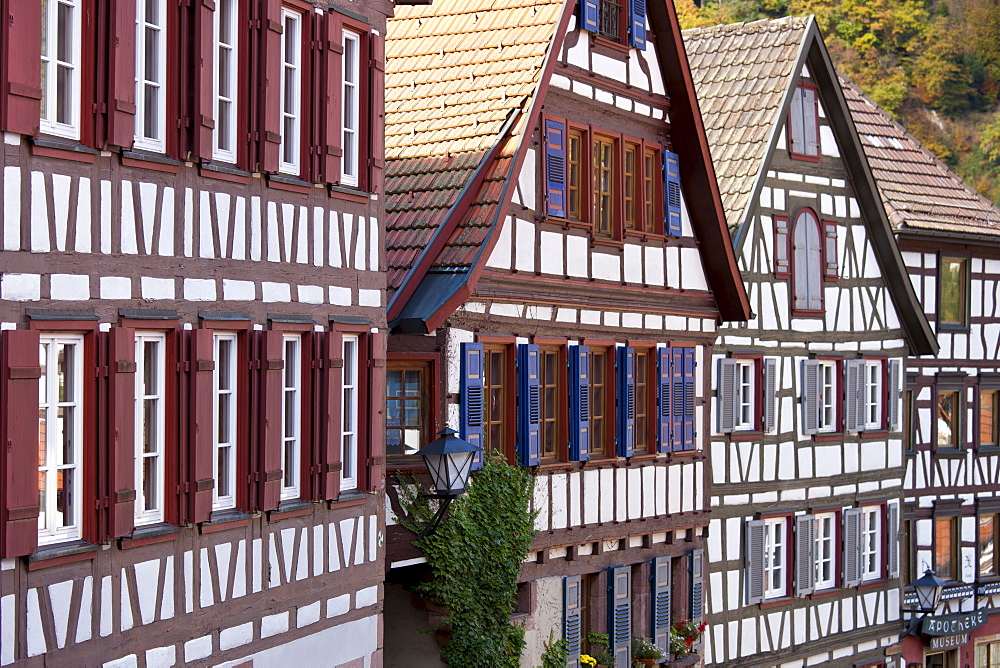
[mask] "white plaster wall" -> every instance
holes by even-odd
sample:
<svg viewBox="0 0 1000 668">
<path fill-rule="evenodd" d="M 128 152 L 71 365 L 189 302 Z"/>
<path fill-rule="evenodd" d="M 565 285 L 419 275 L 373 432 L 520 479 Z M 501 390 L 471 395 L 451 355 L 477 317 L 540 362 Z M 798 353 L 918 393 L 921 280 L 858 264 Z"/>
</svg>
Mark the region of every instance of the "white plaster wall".
<svg viewBox="0 0 1000 668">
<path fill-rule="evenodd" d="M 541 657 L 551 632 L 554 639 L 560 639 L 562 635 L 563 609 L 563 578 L 558 577 L 540 579 L 535 581 L 535 609 L 531 616 L 530 623 L 526 623 L 525 645 L 520 664 L 521 668 L 533 668 L 541 664 Z"/>
</svg>

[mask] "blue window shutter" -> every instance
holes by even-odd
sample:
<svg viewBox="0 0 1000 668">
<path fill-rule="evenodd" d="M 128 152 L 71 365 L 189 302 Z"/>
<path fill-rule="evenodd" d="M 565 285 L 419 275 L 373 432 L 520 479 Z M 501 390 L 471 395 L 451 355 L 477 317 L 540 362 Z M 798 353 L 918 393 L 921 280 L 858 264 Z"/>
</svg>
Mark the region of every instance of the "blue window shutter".
<svg viewBox="0 0 1000 668">
<path fill-rule="evenodd" d="M 610 650 L 615 658 L 615 668 L 629 668 L 632 662 L 631 655 L 631 568 L 627 566 L 610 567 L 608 571 L 609 609 L 608 617 L 609 627 Z"/>
<path fill-rule="evenodd" d="M 580 0 L 580 19 L 582 29 L 592 32 L 599 32 L 599 0 Z"/>
<path fill-rule="evenodd" d="M 665 453 L 671 452 L 671 350 L 665 347 L 658 349 L 657 359 L 658 381 L 657 387 L 658 405 L 658 452 Z"/>
<path fill-rule="evenodd" d="M 691 551 L 689 556 L 690 560 L 689 570 L 690 574 L 690 620 L 697 625 L 702 623 L 704 619 L 704 548 L 699 548 Z"/>
<path fill-rule="evenodd" d="M 483 429 L 485 408 L 483 392 L 484 388 L 483 373 L 483 343 L 461 343 L 460 378 L 460 437 L 480 449 L 474 457 L 471 469 L 476 470 L 483 467 Z"/>
<path fill-rule="evenodd" d="M 563 121 L 547 119 L 544 121 L 545 161 L 545 177 L 546 211 L 547 215 L 562 217 L 566 217 L 566 127 Z"/>
<path fill-rule="evenodd" d="M 617 395 L 617 456 L 622 457 L 630 457 L 634 456 L 635 430 L 635 360 L 634 347 L 618 347 L 616 351 L 617 359 L 617 381 L 616 385 Z"/>
<path fill-rule="evenodd" d="M 695 423 L 694 410 L 695 374 L 694 348 L 689 347 L 671 348 L 671 381 L 672 389 L 671 424 L 672 448 L 676 451 L 694 450 L 695 444 Z"/>
<path fill-rule="evenodd" d="M 629 0 L 630 26 L 630 44 L 632 47 L 644 50 L 646 45 L 646 0 Z"/>
<path fill-rule="evenodd" d="M 664 195 L 666 219 L 665 223 L 666 233 L 675 236 L 681 236 L 682 232 L 681 215 L 681 187 L 678 154 L 664 150 L 663 162 L 664 166 Z"/>
<path fill-rule="evenodd" d="M 579 668 L 579 658 L 581 653 L 583 635 L 581 610 L 582 608 L 581 575 L 564 577 L 564 626 L 563 637 L 567 642 L 567 668 Z"/>
<path fill-rule="evenodd" d="M 683 428 L 681 445 L 683 450 L 694 450 L 696 433 L 695 424 L 695 372 L 696 364 L 694 347 L 678 348 L 683 359 L 684 368 L 682 377 L 683 391 L 683 413 L 682 418 Z"/>
<path fill-rule="evenodd" d="M 652 562 L 650 578 L 651 582 L 651 638 L 658 648 L 666 655 L 670 655 L 671 597 L 671 556 L 656 557 Z"/>
<path fill-rule="evenodd" d="M 575 461 L 588 461 L 590 453 L 590 362 L 589 347 L 581 345 L 569 346 L 570 404 L 570 460 Z"/>
<path fill-rule="evenodd" d="M 527 466 L 539 465 L 540 460 L 540 357 L 539 346 L 535 344 L 519 344 L 518 349 L 518 404 L 517 408 L 518 422 L 518 448 L 520 464 Z"/>
</svg>

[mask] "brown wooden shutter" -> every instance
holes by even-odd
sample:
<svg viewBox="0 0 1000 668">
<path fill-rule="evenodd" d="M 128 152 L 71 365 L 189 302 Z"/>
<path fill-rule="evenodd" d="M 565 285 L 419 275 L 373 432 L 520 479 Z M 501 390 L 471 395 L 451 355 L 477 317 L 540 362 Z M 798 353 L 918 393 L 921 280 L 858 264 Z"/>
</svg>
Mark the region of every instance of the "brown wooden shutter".
<svg viewBox="0 0 1000 668">
<path fill-rule="evenodd" d="M 188 466 L 191 504 L 190 521 L 196 523 L 210 520 L 215 485 L 213 465 L 215 455 L 213 432 L 213 400 L 214 342 L 212 330 L 199 329 L 190 331 L 189 364 L 189 459 Z"/>
<path fill-rule="evenodd" d="M 368 100 L 369 104 L 368 116 L 371 120 L 371 130 L 369 134 L 370 153 L 369 164 L 369 191 L 373 193 L 382 193 L 384 182 L 385 152 L 384 133 L 385 86 L 385 49 L 384 38 L 373 33 L 370 36 L 371 59 L 370 64 L 371 87 Z M 364 113 L 364 105 L 361 112 Z"/>
<path fill-rule="evenodd" d="M 282 428 L 283 374 L 283 334 L 279 331 L 264 331 L 262 337 L 261 384 L 262 388 L 261 395 L 262 404 L 260 414 L 261 454 L 260 467 L 258 472 L 261 493 L 260 502 L 260 510 L 274 510 L 279 506 L 282 481 Z"/>
<path fill-rule="evenodd" d="M 385 455 L 386 410 L 386 334 L 379 332 L 369 335 L 369 370 L 368 401 L 370 420 L 368 436 L 369 448 L 369 465 L 366 472 L 369 490 L 379 490 L 383 488 L 384 482 Z M 359 454 L 363 448 L 359 443 Z"/>
<path fill-rule="evenodd" d="M 260 133 L 261 170 L 271 172 L 278 172 L 282 124 L 281 95 L 280 91 L 282 66 L 281 39 L 283 30 L 281 0 L 265 0 L 262 36 L 263 48 L 261 115 L 262 125 Z"/>
<path fill-rule="evenodd" d="M 39 133 L 40 101 L 42 97 L 40 57 L 41 47 L 41 3 L 37 0 L 7 0 L 4 4 L 2 35 L 4 44 L 3 61 L 3 87 L 1 92 L 3 130 L 29 135 Z"/>
<path fill-rule="evenodd" d="M 329 183 L 339 183 L 341 178 L 341 159 L 343 154 L 342 139 L 342 108 L 343 30 L 342 20 L 339 14 L 332 12 L 326 15 L 326 38 L 327 44 L 325 70 L 322 85 L 322 97 L 325 107 L 324 130 L 324 139 L 321 148 L 321 160 L 324 180 Z"/>
<path fill-rule="evenodd" d="M 319 445 L 314 469 L 317 482 L 313 498 L 331 500 L 339 497 L 341 461 L 341 439 L 342 423 L 341 409 L 343 398 L 343 345 L 341 333 L 332 331 L 314 333 L 315 352 L 314 371 L 314 399 L 315 421 L 314 440 Z"/>
<path fill-rule="evenodd" d="M 109 472 L 110 492 L 108 529 L 110 537 L 119 537 L 131 534 L 134 525 L 135 479 L 135 334 L 132 328 L 114 327 L 106 335 L 108 343 L 109 378 L 108 422 L 109 430 Z"/>
<path fill-rule="evenodd" d="M 213 21 L 216 4 L 215 0 L 196 0 L 195 34 L 193 40 L 196 53 L 194 78 L 195 94 L 195 103 L 193 129 L 194 137 L 192 149 L 195 155 L 209 161 L 213 152 L 214 130 L 215 126 L 213 85 L 214 67 L 214 25 Z"/>
<path fill-rule="evenodd" d="M 132 0 L 114 0 L 111 19 L 112 23 L 108 64 L 107 137 L 108 143 L 127 148 L 132 146 L 135 134 L 136 110 L 135 90 L 136 60 L 136 3 Z"/>
<path fill-rule="evenodd" d="M 0 522 L 4 526 L 0 538 L 0 557 L 9 558 L 31 554 L 37 546 L 39 505 L 38 478 L 38 450 L 39 436 L 38 405 L 40 369 L 39 360 L 39 332 L 31 330 L 8 330 L 0 338 L 0 427 L 5 445 L 5 454 L 0 460 L 2 468 L 2 502 L 0 506 Z"/>
</svg>

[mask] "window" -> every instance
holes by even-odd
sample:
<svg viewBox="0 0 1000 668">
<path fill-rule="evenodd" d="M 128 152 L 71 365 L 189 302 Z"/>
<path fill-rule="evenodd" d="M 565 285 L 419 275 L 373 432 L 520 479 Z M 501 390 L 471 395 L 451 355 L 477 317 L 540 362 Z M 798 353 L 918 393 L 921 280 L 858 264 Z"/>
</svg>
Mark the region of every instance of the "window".
<svg viewBox="0 0 1000 668">
<path fill-rule="evenodd" d="M 135 478 L 136 482 L 135 525 L 163 522 L 164 488 L 165 394 L 165 359 L 166 337 L 163 333 L 137 332 L 135 336 L 135 357 L 136 361 L 135 388 Z"/>
<path fill-rule="evenodd" d="M 864 369 L 864 383 L 865 387 L 864 402 L 864 425 L 866 430 L 882 429 L 882 387 L 883 365 L 882 361 L 866 361 Z"/>
<path fill-rule="evenodd" d="M 949 447 L 956 448 L 961 446 L 961 407 L 960 392 L 956 390 L 939 390 L 937 394 L 937 447 Z"/>
<path fill-rule="evenodd" d="M 609 431 L 608 416 L 608 401 L 613 392 L 612 388 L 609 383 L 609 376 L 608 369 L 609 361 L 607 348 L 591 346 L 590 402 L 591 410 L 590 422 L 591 436 L 591 456 L 596 457 L 608 455 L 609 435 L 614 432 Z"/>
<path fill-rule="evenodd" d="M 658 161 L 656 149 L 645 149 L 642 176 L 643 182 L 643 199 L 644 215 L 640 223 L 639 231 L 655 232 L 654 222 L 656 221 L 656 178 Z"/>
<path fill-rule="evenodd" d="M 635 144 L 627 143 L 624 150 L 623 185 L 624 207 L 624 220 L 625 228 L 631 230 L 638 230 L 637 221 L 636 201 L 637 173 L 637 154 L 638 148 Z"/>
<path fill-rule="evenodd" d="M 237 413 L 237 335 L 233 333 L 217 333 L 214 337 L 214 358 L 215 366 L 213 380 L 215 439 L 215 458 L 214 465 L 215 493 L 213 499 L 213 510 L 222 510 L 235 508 Z"/>
<path fill-rule="evenodd" d="M 602 37 L 617 42 L 622 42 L 622 0 L 599 0 L 599 25 L 598 34 Z"/>
<path fill-rule="evenodd" d="M 975 668 L 1000 668 L 1000 642 L 984 642 L 975 644 L 976 652 L 976 659 Z"/>
<path fill-rule="evenodd" d="M 80 138 L 80 105 L 81 21 L 79 0 L 42 0 L 41 71 L 41 88 L 42 92 L 40 126 L 42 132 L 76 140 Z"/>
<path fill-rule="evenodd" d="M 838 543 L 836 533 L 837 513 L 823 513 L 814 515 L 815 527 L 815 565 L 816 569 L 815 582 L 815 590 L 833 588 L 836 584 L 836 547 Z"/>
<path fill-rule="evenodd" d="M 915 446 L 914 417 L 915 413 L 914 400 L 914 390 L 908 387 L 904 392 L 903 397 L 903 442 L 905 450 L 910 451 L 915 451 Z"/>
<path fill-rule="evenodd" d="M 39 545 L 80 539 L 82 520 L 83 362 L 83 337 L 79 335 L 44 335 L 40 338 L 39 429 L 38 485 L 39 489 Z"/>
<path fill-rule="evenodd" d="M 994 577 L 1000 574 L 1000 564 L 998 564 L 998 555 L 995 544 L 1000 519 L 997 514 L 985 514 L 978 516 L 978 573 L 980 577 Z"/>
<path fill-rule="evenodd" d="M 787 589 L 786 554 L 787 523 L 785 517 L 779 518 L 764 520 L 764 557 L 763 561 L 764 583 L 764 599 L 785 597 Z"/>
<path fill-rule="evenodd" d="M 812 313 L 821 313 L 823 309 L 823 283 L 822 279 L 823 257 L 819 220 L 811 209 L 803 209 L 796 218 L 793 233 L 793 262 L 792 266 L 793 300 L 793 311 Z"/>
<path fill-rule="evenodd" d="M 1000 438 L 998 438 L 998 400 L 1000 400 L 1000 390 L 981 390 L 979 396 L 979 446 L 995 447 L 1000 445 Z"/>
<path fill-rule="evenodd" d="M 214 95 L 216 106 L 213 159 L 231 163 L 236 162 L 237 114 L 237 81 L 238 73 L 237 40 L 238 31 L 237 22 L 238 6 L 236 0 L 218 0 L 214 14 L 214 48 L 215 58 Z"/>
<path fill-rule="evenodd" d="M 300 174 L 301 131 L 301 74 L 302 39 L 301 30 L 302 18 L 300 14 L 283 8 L 282 13 L 283 31 L 281 37 L 281 56 L 282 60 L 280 93 L 281 123 L 281 135 L 279 171 L 295 175 Z"/>
<path fill-rule="evenodd" d="M 301 451 L 302 388 L 302 335 L 285 334 L 283 338 L 282 424 L 282 480 L 280 496 L 282 500 L 300 499 Z"/>
<path fill-rule="evenodd" d="M 427 409 L 429 396 L 427 375 L 429 370 L 425 364 L 394 361 L 390 363 L 387 376 L 388 399 L 387 414 L 387 455 L 413 455 L 429 442 Z"/>
<path fill-rule="evenodd" d="M 651 364 L 655 364 L 648 349 L 636 349 L 635 354 L 635 454 L 644 454 L 650 452 L 651 432 L 651 424 L 656 416 L 651 413 L 651 406 L 655 408 L 655 399 L 650 400 L 652 387 L 650 383 Z"/>
<path fill-rule="evenodd" d="M 934 570 L 936 575 L 947 580 L 956 580 L 958 573 L 958 552 L 957 517 L 934 517 Z"/>
<path fill-rule="evenodd" d="M 508 347 L 504 345 L 485 345 L 484 350 L 485 361 L 484 366 L 484 389 L 487 399 L 484 435 L 484 452 L 488 454 L 494 451 L 506 452 L 508 433 L 507 428 L 509 407 L 508 382 Z"/>
<path fill-rule="evenodd" d="M 967 295 L 968 287 L 967 260 L 963 259 L 941 257 L 940 262 L 940 271 L 939 275 L 940 287 L 940 298 L 938 317 L 938 324 L 945 326 L 965 327 L 967 323 Z"/>
<path fill-rule="evenodd" d="M 569 218 L 573 220 L 581 220 L 583 211 L 582 200 L 582 195 L 583 133 L 579 130 L 571 129 L 568 136 L 568 155 L 567 178 L 569 209 Z"/>
<path fill-rule="evenodd" d="M 755 360 L 737 360 L 736 391 L 736 420 L 735 429 L 752 429 L 756 427 L 755 417 L 756 365 Z"/>
<path fill-rule="evenodd" d="M 135 148 L 161 153 L 165 151 L 166 111 L 166 96 L 164 90 L 166 79 L 166 10 L 167 0 L 136 0 L 136 91 Z"/>
<path fill-rule="evenodd" d="M 759 385 L 763 360 L 758 358 L 727 358 L 719 360 L 718 374 L 718 427 L 720 432 L 725 433 L 760 430 L 762 426 L 759 406 L 762 396 Z"/>
<path fill-rule="evenodd" d="M 611 236 L 614 216 L 614 202 L 613 195 L 615 162 L 614 158 L 615 146 L 614 140 L 605 137 L 595 136 L 592 144 L 593 166 L 593 221 L 595 234 L 606 236 Z"/>
<path fill-rule="evenodd" d="M 560 414 L 559 403 L 562 397 L 566 396 L 562 388 L 562 375 L 565 365 L 560 362 L 560 348 L 544 348 L 540 349 L 540 370 L 541 426 L 541 458 L 551 460 L 557 458 L 558 454 Z"/>
<path fill-rule="evenodd" d="M 862 509 L 861 535 L 861 573 L 863 581 L 867 581 L 881 579 L 882 575 L 881 564 L 881 520 L 882 506 L 871 506 Z"/>
<path fill-rule="evenodd" d="M 789 139 L 788 150 L 792 158 L 806 159 L 815 161 L 819 159 L 818 114 L 817 87 L 809 84 L 800 84 L 795 91 L 789 112 Z"/>
<path fill-rule="evenodd" d="M 343 335 L 343 394 L 342 411 L 341 490 L 353 490 L 358 488 L 358 455 L 359 387 L 358 383 L 359 373 L 359 337 L 355 335 Z"/>
<path fill-rule="evenodd" d="M 342 123 L 343 133 L 343 150 L 342 183 L 349 186 L 359 187 L 359 147 L 360 97 L 360 56 L 361 38 L 359 34 L 351 31 L 344 31 L 343 36 L 344 47 L 343 60 L 343 93 L 342 97 L 343 113 Z"/>
<path fill-rule="evenodd" d="M 839 402 L 837 363 L 833 361 L 819 361 L 820 394 L 819 409 L 819 430 L 825 432 L 837 431 L 838 424 L 837 419 L 837 409 Z"/>
</svg>

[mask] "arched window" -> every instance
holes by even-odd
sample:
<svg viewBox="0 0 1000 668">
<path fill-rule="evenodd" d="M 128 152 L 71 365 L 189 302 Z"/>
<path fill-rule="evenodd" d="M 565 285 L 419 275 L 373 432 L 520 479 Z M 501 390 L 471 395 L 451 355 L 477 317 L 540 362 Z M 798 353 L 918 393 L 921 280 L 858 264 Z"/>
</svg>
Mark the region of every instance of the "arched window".
<svg viewBox="0 0 1000 668">
<path fill-rule="evenodd" d="M 796 217 L 793 234 L 793 311 L 822 311 L 823 269 L 822 246 L 819 221 L 812 209 L 803 209 Z"/>
</svg>

